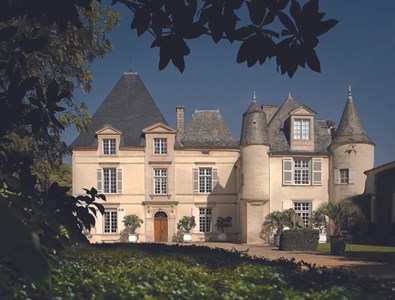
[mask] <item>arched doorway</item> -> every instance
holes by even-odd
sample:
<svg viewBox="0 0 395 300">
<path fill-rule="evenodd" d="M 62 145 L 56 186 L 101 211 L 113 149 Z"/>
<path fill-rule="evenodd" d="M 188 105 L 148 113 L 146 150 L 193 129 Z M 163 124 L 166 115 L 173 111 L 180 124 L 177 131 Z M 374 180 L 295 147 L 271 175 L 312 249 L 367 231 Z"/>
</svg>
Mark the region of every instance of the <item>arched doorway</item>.
<svg viewBox="0 0 395 300">
<path fill-rule="evenodd" d="M 155 242 L 167 242 L 168 240 L 168 220 L 167 215 L 166 213 L 162 211 L 158 211 L 154 216 L 154 236 Z"/>
</svg>

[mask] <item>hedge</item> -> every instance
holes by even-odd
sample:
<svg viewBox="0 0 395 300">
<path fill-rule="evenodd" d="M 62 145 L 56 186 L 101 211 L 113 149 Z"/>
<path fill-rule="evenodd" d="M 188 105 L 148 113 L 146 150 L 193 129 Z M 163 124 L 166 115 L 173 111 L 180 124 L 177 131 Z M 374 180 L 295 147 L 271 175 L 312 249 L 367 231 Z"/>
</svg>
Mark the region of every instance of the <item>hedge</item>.
<svg viewBox="0 0 395 300">
<path fill-rule="evenodd" d="M 317 249 L 319 237 L 319 230 L 315 229 L 309 229 L 292 229 L 284 231 L 281 235 L 280 239 L 280 243 L 279 250 L 296 251 L 314 251 Z"/>
</svg>

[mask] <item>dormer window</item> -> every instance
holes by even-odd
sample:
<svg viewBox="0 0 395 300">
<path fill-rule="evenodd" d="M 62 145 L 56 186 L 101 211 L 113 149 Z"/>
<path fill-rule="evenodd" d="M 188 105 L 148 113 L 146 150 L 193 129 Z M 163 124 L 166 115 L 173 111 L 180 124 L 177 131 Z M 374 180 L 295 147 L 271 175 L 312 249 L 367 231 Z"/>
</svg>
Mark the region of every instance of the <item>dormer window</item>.
<svg viewBox="0 0 395 300">
<path fill-rule="evenodd" d="M 103 155 L 115 155 L 116 153 L 116 139 L 103 139 Z"/>
<path fill-rule="evenodd" d="M 160 155 L 167 154 L 167 139 L 165 138 L 154 138 L 154 154 L 156 155 Z"/>
<path fill-rule="evenodd" d="M 295 118 L 294 121 L 294 139 L 297 140 L 309 140 L 310 138 L 310 119 Z"/>
</svg>

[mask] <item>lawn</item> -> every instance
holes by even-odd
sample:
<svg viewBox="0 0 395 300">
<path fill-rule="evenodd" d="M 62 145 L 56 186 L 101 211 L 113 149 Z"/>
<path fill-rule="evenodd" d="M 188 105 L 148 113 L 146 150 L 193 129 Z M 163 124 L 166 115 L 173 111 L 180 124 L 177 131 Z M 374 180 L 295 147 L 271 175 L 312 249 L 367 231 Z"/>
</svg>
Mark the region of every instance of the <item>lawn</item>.
<svg viewBox="0 0 395 300">
<path fill-rule="evenodd" d="M 355 257 L 364 258 L 375 261 L 392 263 L 395 264 L 395 247 L 377 246 L 370 245 L 350 244 L 346 244 L 346 256 L 351 256 Z M 318 245 L 317 251 L 330 254 L 330 243 L 324 243 Z"/>
<path fill-rule="evenodd" d="M 52 291 L 54 299 L 341 299 L 395 299 L 394 284 L 388 281 L 357 277 L 344 271 L 316 268 L 312 266 L 287 260 L 268 261 L 264 259 L 252 258 L 241 252 L 197 246 L 186 246 L 155 244 L 104 244 L 98 245 L 72 247 L 64 250 L 52 264 Z M 14 280 L 1 287 L 0 295 L 8 295 L 17 299 L 46 299 L 50 298 L 33 284 L 13 276 Z"/>
</svg>

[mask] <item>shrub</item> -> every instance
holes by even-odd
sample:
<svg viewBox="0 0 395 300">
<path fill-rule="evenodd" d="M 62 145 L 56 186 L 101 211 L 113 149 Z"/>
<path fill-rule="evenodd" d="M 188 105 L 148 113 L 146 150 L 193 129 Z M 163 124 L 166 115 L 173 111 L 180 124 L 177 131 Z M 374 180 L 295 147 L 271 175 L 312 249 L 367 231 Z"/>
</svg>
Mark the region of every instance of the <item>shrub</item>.
<svg viewBox="0 0 395 300">
<path fill-rule="evenodd" d="M 224 230 L 232 226 L 232 219 L 231 217 L 221 218 L 223 217 L 218 217 L 215 226 L 219 232 L 224 233 Z"/>
<path fill-rule="evenodd" d="M 284 231 L 281 235 L 280 241 L 280 245 L 279 249 L 282 250 L 295 251 L 293 250 L 304 251 L 314 251 L 317 249 L 319 237 L 319 230 L 315 229 L 309 229 L 293 229 Z"/>
<path fill-rule="evenodd" d="M 177 224 L 177 229 L 181 232 L 186 233 L 190 233 L 191 230 L 196 226 L 195 217 L 193 216 L 183 216 L 179 221 Z"/>
<path fill-rule="evenodd" d="M 272 211 L 274 212 L 268 214 L 265 219 L 264 224 L 263 222 L 260 236 L 265 242 L 269 241 L 272 237 L 274 232 L 276 234 L 281 234 L 283 231 L 285 227 L 291 227 L 292 225 L 292 221 L 288 213 L 289 212 L 283 211 L 284 212 L 276 211 Z"/>
</svg>

